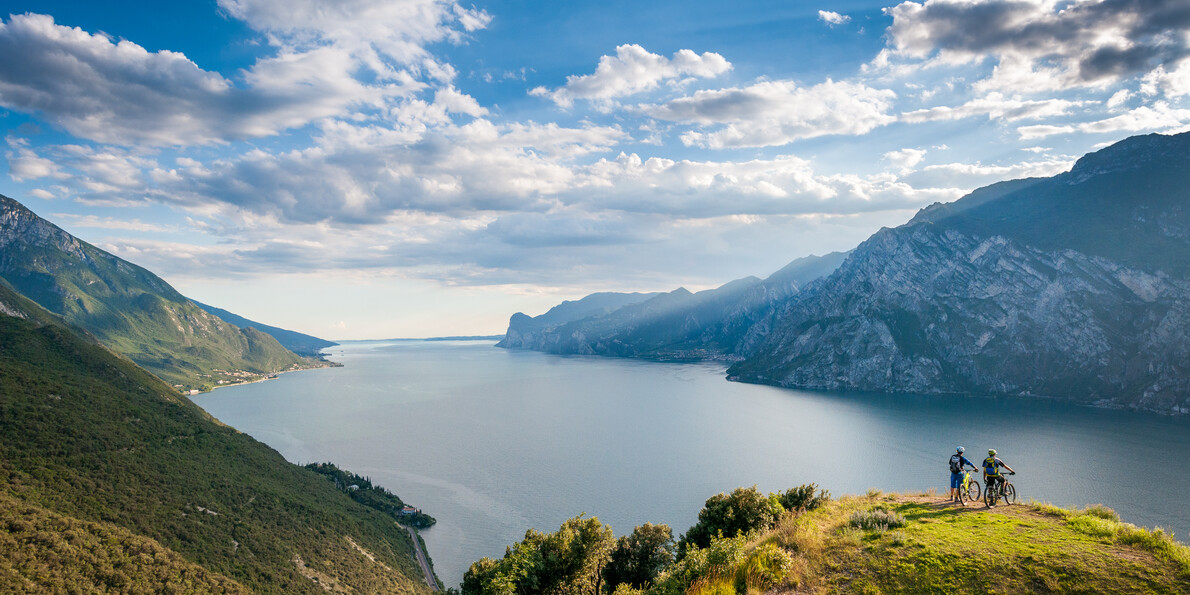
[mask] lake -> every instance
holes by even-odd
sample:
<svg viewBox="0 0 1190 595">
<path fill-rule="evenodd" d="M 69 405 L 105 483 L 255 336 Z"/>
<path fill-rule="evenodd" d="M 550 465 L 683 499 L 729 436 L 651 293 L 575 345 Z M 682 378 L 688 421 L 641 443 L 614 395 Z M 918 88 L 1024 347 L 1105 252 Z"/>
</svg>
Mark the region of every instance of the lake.
<svg viewBox="0 0 1190 595">
<path fill-rule="evenodd" d="M 271 381 L 223 389 L 195 397 L 197 403 L 219 419 L 273 447 L 294 463 L 329 461 L 373 480 L 439 520 L 436 526 L 422 533 L 438 574 L 447 586 L 457 586 L 470 563 L 484 556 L 497 558 L 530 527 L 549 532 L 580 512 L 596 516 L 621 536 L 643 522 L 668 523 L 677 535 L 692 526 L 706 497 L 738 487 L 756 485 L 765 493 L 814 482 L 836 494 L 937 489 L 943 495 L 948 485 L 947 457 L 961 444 L 977 464 L 991 447 L 1018 473 L 1014 479 L 1020 496 L 1071 507 L 1102 503 L 1117 510 L 1127 522 L 1170 529 L 1184 542 L 1190 530 L 1190 475 L 1180 469 L 1190 457 L 1190 420 L 1095 409 L 1042 400 L 810 392 L 726 382 L 723 365 L 663 363 L 592 357 L 568 357 L 494 348 L 492 342 L 350 342 L 332 349 L 342 367 L 287 374 Z"/>
</svg>

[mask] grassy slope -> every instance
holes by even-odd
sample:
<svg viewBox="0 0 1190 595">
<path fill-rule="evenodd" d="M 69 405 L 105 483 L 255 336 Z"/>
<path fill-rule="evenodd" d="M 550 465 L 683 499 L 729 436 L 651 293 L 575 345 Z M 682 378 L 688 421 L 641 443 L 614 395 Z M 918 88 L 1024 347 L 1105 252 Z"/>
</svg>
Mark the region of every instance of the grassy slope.
<svg viewBox="0 0 1190 595">
<path fill-rule="evenodd" d="M 211 419 L 200 408 L 142 369 L 65 326 L 0 283 L 0 311 L 18 311 L 28 318 L 0 315 L 0 492 L 59 514 L 86 521 L 108 523 L 153 540 L 212 572 L 224 575 L 255 591 L 285 593 L 322 592 L 308 576 L 316 574 L 362 592 L 423 592 L 408 534 L 387 516 L 352 501 L 319 475 L 289 463 L 268 447 Z M 352 540 L 376 558 L 372 562 L 351 544 Z"/>
<path fill-rule="evenodd" d="M 1040 504 L 1003 506 L 988 510 L 982 504 L 961 508 L 941 502 L 939 497 L 885 495 L 874 493 L 867 496 L 842 498 L 801 516 L 788 515 L 774 530 L 755 539 L 754 546 L 772 542 L 794 555 L 794 569 L 781 592 L 929 593 L 1016 593 L 1029 592 L 1096 593 L 1119 592 L 1190 593 L 1190 549 L 1177 543 L 1160 530 L 1150 531 L 1120 522 L 1110 510 L 1099 507 L 1078 512 Z M 865 530 L 851 526 L 850 517 L 857 512 L 882 508 L 904 516 L 905 526 L 887 530 Z"/>
</svg>

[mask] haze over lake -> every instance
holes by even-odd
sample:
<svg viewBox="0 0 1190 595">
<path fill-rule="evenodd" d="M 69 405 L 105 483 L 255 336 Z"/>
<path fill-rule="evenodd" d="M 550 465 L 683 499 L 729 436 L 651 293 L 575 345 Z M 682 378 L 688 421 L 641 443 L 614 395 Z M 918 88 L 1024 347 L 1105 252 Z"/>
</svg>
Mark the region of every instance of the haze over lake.
<svg viewBox="0 0 1190 595">
<path fill-rule="evenodd" d="M 566 357 L 493 348 L 492 342 L 350 342 L 332 350 L 344 367 L 283 375 L 277 380 L 221 390 L 194 399 L 221 420 L 272 446 L 294 463 L 329 461 L 372 479 L 438 519 L 437 525 L 423 534 L 438 574 L 447 586 L 457 586 L 470 563 L 483 556 L 498 557 L 530 527 L 550 532 L 579 512 L 597 516 L 621 535 L 646 521 L 670 524 L 677 535 L 693 524 L 704 499 L 718 492 L 755 484 L 763 491 L 775 491 L 814 481 L 834 494 L 861 493 L 872 487 L 887 491 L 945 490 L 949 476 L 945 461 L 958 444 L 976 461 L 991 447 L 1019 474 L 1013 479 L 1021 496 L 1071 506 L 1101 503 L 1116 509 L 1126 521 L 1171 529 L 1183 542 L 1190 531 L 1190 513 L 1184 505 L 1190 477 L 1178 468 L 1190 455 L 1190 424 L 1184 419 L 1088 408 L 1042 400 L 819 393 L 726 382 L 723 365 L 660 363 L 608 358 Z"/>
</svg>

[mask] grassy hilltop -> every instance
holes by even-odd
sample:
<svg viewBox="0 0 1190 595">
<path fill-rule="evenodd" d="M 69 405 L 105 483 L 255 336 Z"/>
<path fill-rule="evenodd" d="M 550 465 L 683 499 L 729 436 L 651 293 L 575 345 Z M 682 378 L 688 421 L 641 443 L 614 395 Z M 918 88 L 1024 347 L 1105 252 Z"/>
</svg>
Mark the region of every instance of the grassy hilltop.
<svg viewBox="0 0 1190 595">
<path fill-rule="evenodd" d="M 511 546 L 502 560 L 480 559 L 465 575 L 461 590 L 464 595 L 507 593 L 613 593 L 617 595 L 711 595 L 795 593 L 1190 593 L 1190 550 L 1159 529 L 1147 530 L 1121 521 L 1113 511 L 1101 506 L 1075 511 L 1038 503 L 1003 505 L 990 509 L 980 504 L 958 507 L 935 495 L 868 494 L 831 499 L 812 485 L 766 496 L 751 488 L 711 497 L 699 515 L 699 521 L 675 542 L 669 527 L 646 524 L 615 540 L 609 527 L 584 515 L 567 521 L 556 533 L 527 532 L 525 540 Z"/>
</svg>

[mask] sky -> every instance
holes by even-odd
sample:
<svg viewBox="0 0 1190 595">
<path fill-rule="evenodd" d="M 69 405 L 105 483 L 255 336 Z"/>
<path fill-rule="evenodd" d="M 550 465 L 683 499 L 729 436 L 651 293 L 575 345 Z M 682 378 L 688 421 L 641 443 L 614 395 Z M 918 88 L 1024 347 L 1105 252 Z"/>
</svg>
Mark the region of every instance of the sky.
<svg viewBox="0 0 1190 595">
<path fill-rule="evenodd" d="M 0 190 L 81 239 L 154 271 L 187 296 L 258 321 L 335 340 L 503 333 L 511 313 L 540 314 L 558 302 L 599 291 L 701 290 L 749 275 L 764 277 L 797 257 L 851 249 L 882 227 L 903 224 L 916 210 L 996 181 L 1061 173 L 1083 154 L 1136 134 L 1190 130 L 1190 3 L 1185 0 L 927 0 L 923 2 L 681 1 L 228 0 L 148 1 L 0 0 Z"/>
</svg>

